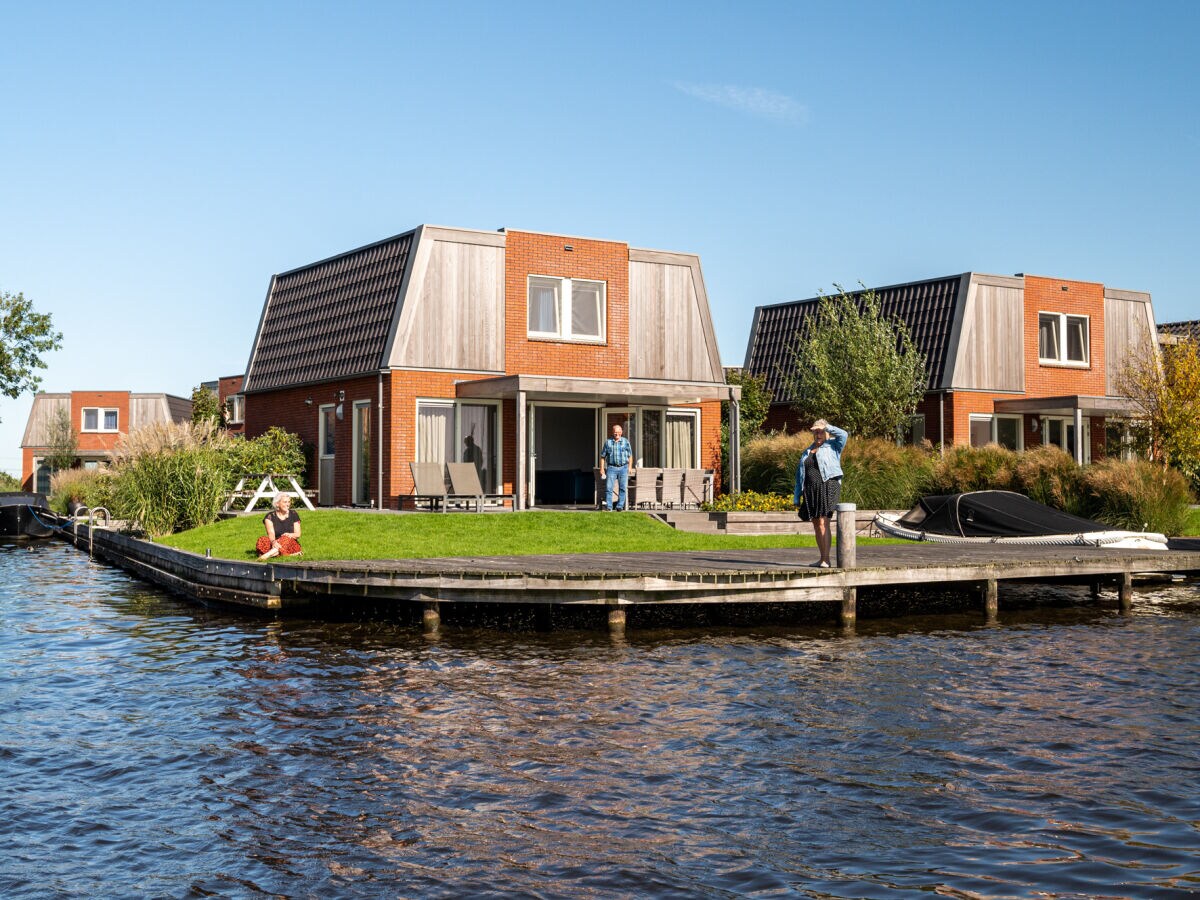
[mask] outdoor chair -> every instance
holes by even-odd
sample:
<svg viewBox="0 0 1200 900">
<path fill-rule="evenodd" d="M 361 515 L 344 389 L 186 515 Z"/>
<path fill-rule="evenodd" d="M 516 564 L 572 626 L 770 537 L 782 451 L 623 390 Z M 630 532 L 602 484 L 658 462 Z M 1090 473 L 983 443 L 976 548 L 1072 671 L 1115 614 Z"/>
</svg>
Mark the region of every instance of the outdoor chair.
<svg viewBox="0 0 1200 900">
<path fill-rule="evenodd" d="M 683 504 L 685 508 L 692 508 L 699 509 L 706 500 L 706 472 L 702 469 L 685 469 L 683 483 Z"/>
<path fill-rule="evenodd" d="M 599 467 L 594 467 L 593 472 L 595 481 L 596 505 L 599 510 L 605 508 L 606 478 L 601 475 L 601 471 Z M 619 489 L 614 483 L 614 496 Z"/>
<path fill-rule="evenodd" d="M 421 501 L 427 501 L 431 511 L 447 511 L 448 492 L 446 487 L 442 463 L 434 462 L 410 462 L 409 466 L 414 480 L 414 491 L 408 496 L 412 501 L 415 509 Z"/>
<path fill-rule="evenodd" d="M 667 508 L 675 508 L 681 506 L 683 502 L 683 485 L 684 469 L 662 469 L 661 503 Z"/>
<path fill-rule="evenodd" d="M 658 480 L 662 470 L 658 468 L 643 468 L 636 469 L 631 508 L 656 508 L 658 504 Z"/>
<path fill-rule="evenodd" d="M 512 500 L 513 494 L 490 494 L 486 492 L 481 483 L 477 466 L 473 462 L 447 463 L 451 484 L 451 500 L 468 499 L 473 502 L 476 511 L 480 513 L 486 500 L 500 500 L 502 504 L 505 499 Z"/>
</svg>

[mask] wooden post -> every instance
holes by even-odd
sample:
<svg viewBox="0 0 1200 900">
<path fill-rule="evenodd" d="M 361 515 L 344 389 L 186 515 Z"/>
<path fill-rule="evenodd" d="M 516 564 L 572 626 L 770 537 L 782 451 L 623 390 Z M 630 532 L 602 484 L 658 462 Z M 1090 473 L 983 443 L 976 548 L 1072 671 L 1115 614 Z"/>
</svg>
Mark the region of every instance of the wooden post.
<svg viewBox="0 0 1200 900">
<path fill-rule="evenodd" d="M 986 617 L 989 622 L 993 622 L 997 619 L 998 611 L 998 583 L 996 579 L 988 579 L 983 584 L 983 593 L 984 605 Z"/>
<path fill-rule="evenodd" d="M 1100 599 L 1102 588 L 1102 583 L 1099 579 L 1092 581 L 1090 588 L 1090 594 L 1093 599 L 1096 600 Z"/>
<path fill-rule="evenodd" d="M 608 609 L 608 614 L 607 618 L 610 635 L 619 636 L 624 634 L 626 625 L 626 613 L 624 608 L 620 606 L 610 606 Z"/>
<path fill-rule="evenodd" d="M 1120 609 L 1122 613 L 1127 613 L 1131 612 L 1132 606 L 1132 575 L 1130 571 L 1126 571 L 1121 574 L 1121 579 L 1119 587 L 1119 597 Z"/>
<path fill-rule="evenodd" d="M 857 611 L 856 606 L 857 590 L 853 587 L 845 587 L 843 590 L 843 596 L 840 616 L 843 627 L 847 629 L 852 629 L 856 623 Z"/>
<path fill-rule="evenodd" d="M 435 599 L 424 601 L 422 616 L 422 623 L 423 631 L 427 634 L 433 633 L 438 631 L 440 627 L 440 615 L 439 602 Z"/>
<path fill-rule="evenodd" d="M 837 530 L 836 561 L 839 569 L 856 567 L 856 505 L 852 503 L 838 503 L 836 512 Z"/>
</svg>

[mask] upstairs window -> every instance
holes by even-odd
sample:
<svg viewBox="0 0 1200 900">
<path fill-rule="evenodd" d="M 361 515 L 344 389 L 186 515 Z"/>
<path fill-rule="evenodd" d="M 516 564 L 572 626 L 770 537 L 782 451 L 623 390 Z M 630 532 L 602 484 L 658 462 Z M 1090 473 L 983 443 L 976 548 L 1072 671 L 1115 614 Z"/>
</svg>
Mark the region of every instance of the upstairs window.
<svg viewBox="0 0 1200 900">
<path fill-rule="evenodd" d="M 1070 365 L 1087 365 L 1089 361 L 1089 320 L 1087 316 L 1082 316 L 1041 312 L 1039 316 L 1039 361 L 1043 363 Z"/>
<path fill-rule="evenodd" d="M 605 338 L 605 309 L 606 285 L 601 281 L 540 276 L 530 276 L 528 282 L 527 311 L 527 328 L 529 337 L 588 342 L 602 342 Z"/>
<path fill-rule="evenodd" d="M 116 432 L 118 428 L 118 410 L 111 408 L 83 408 L 81 431 L 86 432 Z"/>
</svg>

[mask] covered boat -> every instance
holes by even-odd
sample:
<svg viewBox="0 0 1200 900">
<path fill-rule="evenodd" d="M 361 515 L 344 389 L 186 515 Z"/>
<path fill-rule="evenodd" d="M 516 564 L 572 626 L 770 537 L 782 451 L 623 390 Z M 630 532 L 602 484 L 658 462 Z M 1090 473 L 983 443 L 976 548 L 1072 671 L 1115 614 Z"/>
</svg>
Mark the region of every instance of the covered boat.
<svg viewBox="0 0 1200 900">
<path fill-rule="evenodd" d="M 53 522 L 54 518 L 44 494 L 29 492 L 0 492 L 0 536 L 17 537 L 48 537 L 54 534 Z"/>
<path fill-rule="evenodd" d="M 1105 525 L 1040 504 L 1021 494 L 1007 491 L 979 491 L 964 493 L 924 497 L 906 514 L 878 513 L 874 524 L 885 534 L 906 539 L 950 543 L 997 543 L 1085 545 L 1117 549 L 1167 549 L 1167 539 L 1163 534 L 1112 530 Z"/>
</svg>

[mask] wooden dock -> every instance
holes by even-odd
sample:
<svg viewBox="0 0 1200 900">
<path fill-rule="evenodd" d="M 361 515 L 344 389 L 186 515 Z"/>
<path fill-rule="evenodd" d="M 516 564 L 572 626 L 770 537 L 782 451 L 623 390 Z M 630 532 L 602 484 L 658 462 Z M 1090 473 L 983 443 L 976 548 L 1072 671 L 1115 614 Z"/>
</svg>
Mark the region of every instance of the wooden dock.
<svg viewBox="0 0 1200 900">
<path fill-rule="evenodd" d="M 1091 585 L 1095 595 L 1105 588 L 1115 591 L 1123 609 L 1129 609 L 1136 572 L 1200 574 L 1200 539 L 1178 539 L 1168 551 L 1122 551 L 1083 547 L 917 544 L 858 546 L 854 568 L 814 569 L 815 548 L 654 553 L 625 553 L 331 562 L 244 562 L 209 558 L 126 536 L 114 531 L 81 525 L 62 533 L 81 549 L 187 598 L 270 611 L 311 611 L 315 608 L 420 604 L 426 628 L 437 628 L 441 603 L 607 606 L 609 627 L 623 629 L 627 608 L 650 605 L 838 602 L 842 623 L 854 623 L 858 590 L 879 588 L 958 587 L 977 594 L 987 616 L 997 615 L 999 583 L 1069 581 Z"/>
</svg>

